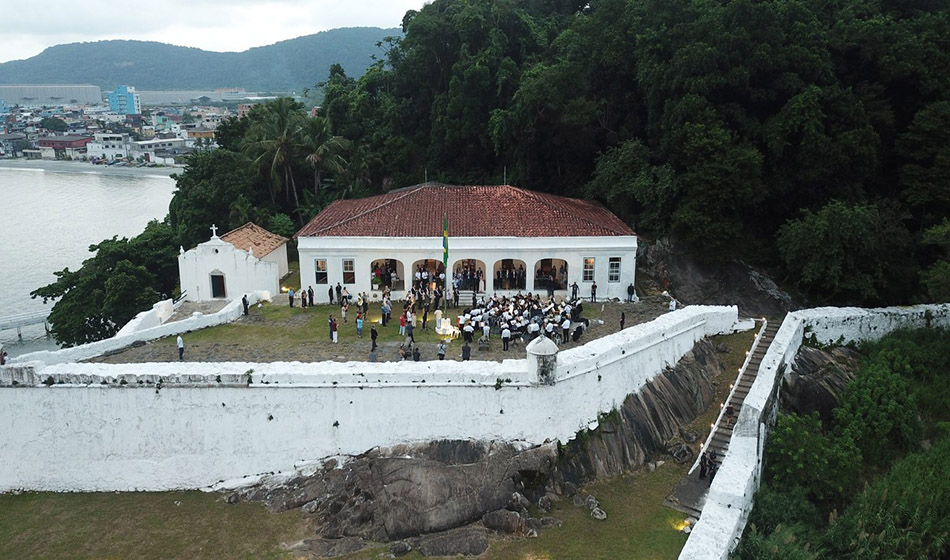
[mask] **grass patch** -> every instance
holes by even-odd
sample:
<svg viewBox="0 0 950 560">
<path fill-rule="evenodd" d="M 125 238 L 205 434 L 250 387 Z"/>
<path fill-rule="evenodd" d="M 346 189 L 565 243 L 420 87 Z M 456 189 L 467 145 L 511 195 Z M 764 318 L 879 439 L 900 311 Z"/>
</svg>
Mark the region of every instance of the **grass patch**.
<svg viewBox="0 0 950 560">
<path fill-rule="evenodd" d="M 324 304 L 303 309 L 296 305 L 292 309 L 286 302 L 286 295 L 277 296 L 276 302 L 252 307 L 250 313 L 253 320 L 234 322 L 187 333 L 186 343 L 204 343 L 223 342 L 259 346 L 263 340 L 270 346 L 280 347 L 312 342 L 330 342 L 328 322 L 330 315 L 336 318 L 338 325 L 338 338 L 340 342 L 354 342 L 360 340 L 356 328 L 356 305 L 351 305 L 348 314 L 348 321 L 344 325 L 339 306 Z M 402 342 L 405 338 L 399 335 L 398 312 L 402 310 L 400 305 L 393 313 L 394 321 L 383 327 L 377 323 L 379 342 Z M 421 312 L 413 334 L 417 342 L 437 342 L 441 338 L 434 332 L 434 314 L 430 313 L 427 330 L 421 329 Z M 362 339 L 369 343 L 371 322 L 378 322 L 381 318 L 379 304 L 371 305 L 368 313 L 370 322 L 364 322 Z M 176 337 L 165 337 L 157 343 L 173 343 Z"/>
<path fill-rule="evenodd" d="M 221 495 L 191 491 L 159 493 L 90 493 L 76 494 L 30 493 L 0 496 L 0 559 L 45 558 L 284 559 L 293 557 L 279 548 L 281 542 L 296 542 L 312 534 L 309 523 L 299 511 L 276 514 L 269 513 L 261 504 L 230 505 L 220 501 Z"/>
<path fill-rule="evenodd" d="M 519 538 L 492 541 L 488 550 L 479 560 L 614 560 L 622 558 L 626 560 L 652 560 L 677 558 L 687 539 L 686 535 L 674 529 L 675 524 L 686 518 L 684 514 L 661 505 L 665 497 L 686 473 L 688 466 L 668 463 L 652 473 L 643 470 L 595 482 L 585 487 L 586 491 L 595 496 L 608 515 L 608 520 L 594 521 L 586 507 L 574 506 L 571 500 L 566 498 L 554 505 L 551 515 L 563 520 L 563 527 L 544 530 L 537 539 Z M 389 551 L 386 547 L 365 550 L 342 558 L 349 560 L 367 560 L 379 558 L 381 554 Z M 414 551 L 403 558 L 419 560 L 425 557 Z"/>
<path fill-rule="evenodd" d="M 199 492 L 171 492 L 167 493 L 117 493 L 74 494 L 32 493 L 0 496 L 0 559 L 40 558 L 289 559 L 294 557 L 281 549 L 281 543 L 291 543 L 315 536 L 311 526 L 301 511 L 272 514 L 260 504 L 225 504 L 218 495 Z M 481 560 L 628 559 L 676 559 L 687 537 L 672 527 L 685 516 L 660 504 L 686 470 L 687 466 L 668 463 L 651 474 L 644 470 L 593 483 L 584 489 L 598 498 L 609 519 L 602 521 L 593 520 L 585 507 L 575 507 L 567 497 L 555 505 L 552 514 L 564 522 L 561 528 L 545 530 L 538 539 L 495 540 Z M 372 560 L 389 551 L 386 545 L 343 557 L 349 560 Z M 415 551 L 405 558 L 424 558 Z"/>
</svg>

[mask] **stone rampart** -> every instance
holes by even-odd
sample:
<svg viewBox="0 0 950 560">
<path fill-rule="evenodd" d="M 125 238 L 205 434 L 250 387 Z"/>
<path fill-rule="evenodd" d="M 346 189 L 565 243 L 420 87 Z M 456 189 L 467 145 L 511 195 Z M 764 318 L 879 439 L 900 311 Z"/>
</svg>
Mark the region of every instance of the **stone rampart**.
<svg viewBox="0 0 950 560">
<path fill-rule="evenodd" d="M 7 422 L 0 440 L 0 492 L 15 489 L 70 491 L 147 490 L 197 488 L 248 475 L 291 470 L 294 464 L 334 455 L 354 455 L 375 447 L 443 439 L 521 441 L 533 445 L 556 440 L 564 442 L 611 410 L 684 355 L 700 338 L 731 331 L 737 323 L 737 307 L 691 306 L 559 354 L 555 385 L 541 385 L 526 360 L 459 362 L 178 363 L 116 364 L 20 362 L 0 370 L 0 410 Z"/>
</svg>

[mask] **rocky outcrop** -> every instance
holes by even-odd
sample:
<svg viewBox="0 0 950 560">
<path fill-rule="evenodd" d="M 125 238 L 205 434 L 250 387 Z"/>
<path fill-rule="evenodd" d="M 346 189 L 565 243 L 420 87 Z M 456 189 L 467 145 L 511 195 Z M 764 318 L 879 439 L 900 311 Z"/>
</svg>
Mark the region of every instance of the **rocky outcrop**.
<svg viewBox="0 0 950 560">
<path fill-rule="evenodd" d="M 284 511 L 300 507 L 320 519 L 318 533 L 325 538 L 358 537 L 378 541 L 387 541 L 446 530 L 479 520 L 487 512 L 505 508 L 525 479 L 547 480 L 557 459 L 556 445 L 548 445 L 522 450 L 510 444 L 462 441 L 439 441 L 426 444 L 399 446 L 389 449 L 376 449 L 312 476 L 295 478 L 275 488 L 257 486 L 241 490 L 231 495 L 228 501 L 261 500 L 273 511 Z"/>
<path fill-rule="evenodd" d="M 699 342 L 674 368 L 669 368 L 641 389 L 638 393 L 629 395 L 619 409 L 604 417 L 596 430 L 580 434 L 577 438 L 561 448 L 561 454 L 554 476 L 555 481 L 576 483 L 618 474 L 645 464 L 651 456 L 667 453 L 671 449 L 681 450 L 684 446 L 679 438 L 681 427 L 687 425 L 707 408 L 712 400 L 714 392 L 713 378 L 723 371 L 724 366 L 713 343 L 704 340 Z"/>
<path fill-rule="evenodd" d="M 783 316 L 786 312 L 800 307 L 765 274 L 742 262 L 717 260 L 710 262 L 703 262 L 692 257 L 678 248 L 674 249 L 674 243 L 668 239 L 662 239 L 645 247 L 646 257 L 637 271 L 637 281 L 643 291 L 667 291 L 683 303 L 701 303 L 705 304 L 738 305 L 741 316 Z"/>
<path fill-rule="evenodd" d="M 833 409 L 840 403 L 848 383 L 854 378 L 854 371 L 859 364 L 859 355 L 857 351 L 846 347 L 837 347 L 825 350 L 802 345 L 784 382 L 782 393 L 782 409 L 806 416 L 816 411 L 826 425 L 833 421 Z"/>
<path fill-rule="evenodd" d="M 323 554 L 366 541 L 407 540 L 411 547 L 429 556 L 429 552 L 457 550 L 459 555 L 481 550 L 485 529 L 507 534 L 534 536 L 561 523 L 553 518 L 536 519 L 528 513 L 535 503 L 542 512 L 562 495 L 574 496 L 577 484 L 599 477 L 614 475 L 644 465 L 653 455 L 689 449 L 680 437 L 681 430 L 709 406 L 713 396 L 713 378 L 724 369 L 713 344 L 702 340 L 673 368 L 669 368 L 636 393 L 627 397 L 620 409 L 602 417 L 596 430 L 585 430 L 565 446 L 553 443 L 526 449 L 506 442 L 440 441 L 373 450 L 343 462 L 327 461 L 323 470 L 309 476 L 299 476 L 275 486 L 265 483 L 239 490 L 226 497 L 229 502 L 260 500 L 275 512 L 298 508 L 318 518 L 318 539 L 306 541 L 309 550 Z M 576 495 L 575 499 L 592 511 L 595 519 L 607 518 L 594 497 Z M 479 521 L 483 532 L 459 532 L 443 537 L 443 532 Z M 425 540 L 413 540 L 416 535 L 426 535 Z"/>
</svg>

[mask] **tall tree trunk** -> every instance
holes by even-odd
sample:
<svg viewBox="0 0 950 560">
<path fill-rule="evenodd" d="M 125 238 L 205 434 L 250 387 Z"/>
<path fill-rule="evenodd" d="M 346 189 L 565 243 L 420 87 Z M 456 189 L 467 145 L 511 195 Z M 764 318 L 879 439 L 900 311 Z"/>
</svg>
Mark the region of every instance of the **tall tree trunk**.
<svg viewBox="0 0 950 560">
<path fill-rule="evenodd" d="M 289 183 L 291 187 L 293 194 L 296 210 L 301 221 L 301 224 L 303 224 L 303 212 L 300 203 L 299 198 L 294 179 L 289 167 L 285 167 L 285 176 L 289 176 Z"/>
</svg>

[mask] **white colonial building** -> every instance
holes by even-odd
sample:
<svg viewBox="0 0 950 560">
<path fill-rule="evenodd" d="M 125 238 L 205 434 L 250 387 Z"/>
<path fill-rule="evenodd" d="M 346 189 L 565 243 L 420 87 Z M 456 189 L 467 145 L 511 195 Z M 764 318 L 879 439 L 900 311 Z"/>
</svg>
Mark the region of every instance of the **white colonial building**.
<svg viewBox="0 0 950 560">
<path fill-rule="evenodd" d="M 270 232 L 250 222 L 219 237 L 215 234 L 217 229 L 212 225 L 212 238 L 188 251 L 182 249 L 178 259 L 181 290 L 187 301 L 205 301 L 217 299 L 231 300 L 241 298 L 245 293 L 261 290 L 276 296 L 280 291 L 280 279 L 287 275 L 288 269 L 286 246 L 288 239 Z"/>
<path fill-rule="evenodd" d="M 506 185 L 488 186 L 455 186 L 427 183 L 368 198 L 334 201 L 297 233 L 302 290 L 313 286 L 316 301 L 328 301 L 328 289 L 340 284 L 351 294 L 366 292 L 377 299 L 388 285 L 397 299 L 403 297 L 421 270 L 435 284 L 443 270 L 443 219 L 448 223 L 448 260 L 447 283 L 450 292 L 454 275 L 462 276 L 461 289 L 489 293 L 539 292 L 567 296 L 576 282 L 579 296 L 588 298 L 596 281 L 598 298 L 626 298 L 628 286 L 635 281 L 637 236 L 625 223 L 603 207 L 591 202 L 530 191 Z"/>
</svg>

